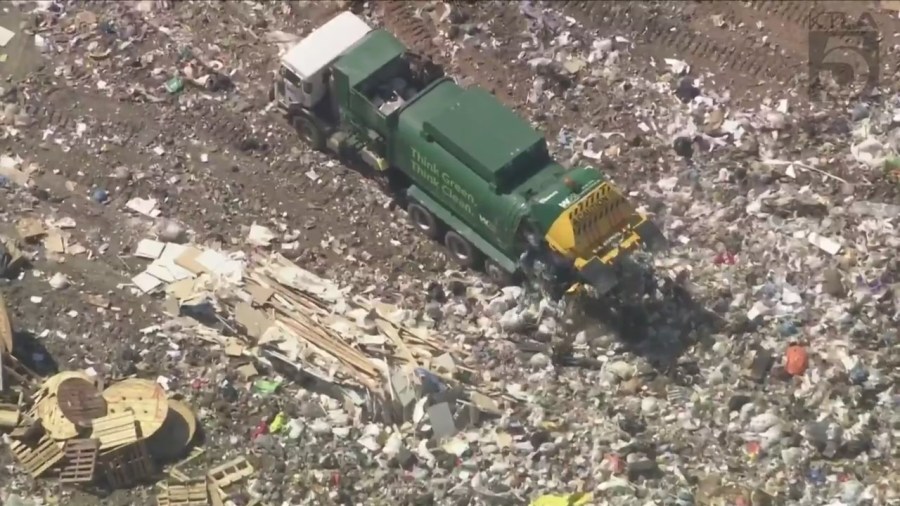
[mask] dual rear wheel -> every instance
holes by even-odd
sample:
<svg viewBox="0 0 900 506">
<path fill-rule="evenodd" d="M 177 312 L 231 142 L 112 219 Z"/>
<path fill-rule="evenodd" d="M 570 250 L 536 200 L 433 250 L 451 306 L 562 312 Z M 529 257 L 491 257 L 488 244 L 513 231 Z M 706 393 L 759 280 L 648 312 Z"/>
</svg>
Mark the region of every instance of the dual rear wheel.
<svg viewBox="0 0 900 506">
<path fill-rule="evenodd" d="M 476 269 L 483 265 L 484 270 L 495 283 L 501 286 L 507 286 L 514 283 L 516 277 L 504 269 L 491 259 L 487 258 L 469 241 L 459 233 L 451 230 L 444 232 L 443 228 L 434 215 L 425 207 L 415 202 L 410 202 L 407 209 L 411 220 L 420 233 L 433 240 L 438 240 L 443 233 L 443 241 L 454 261 L 462 267 L 468 269 Z M 307 113 L 302 112 L 294 115 L 292 119 L 293 125 L 303 140 L 316 150 L 324 150 L 326 146 L 326 140 L 322 127 L 316 119 Z M 271 94 L 274 95 L 274 86 Z"/>
<path fill-rule="evenodd" d="M 422 205 L 415 202 L 410 202 L 407 209 L 410 218 L 414 225 L 422 234 L 431 239 L 439 240 L 443 233 L 443 242 L 453 260 L 461 267 L 468 269 L 476 269 L 482 266 L 492 281 L 501 286 L 506 286 L 514 283 L 514 276 L 501 267 L 491 259 L 487 258 L 468 240 L 460 234 L 452 230 L 445 231 L 434 215 Z"/>
</svg>

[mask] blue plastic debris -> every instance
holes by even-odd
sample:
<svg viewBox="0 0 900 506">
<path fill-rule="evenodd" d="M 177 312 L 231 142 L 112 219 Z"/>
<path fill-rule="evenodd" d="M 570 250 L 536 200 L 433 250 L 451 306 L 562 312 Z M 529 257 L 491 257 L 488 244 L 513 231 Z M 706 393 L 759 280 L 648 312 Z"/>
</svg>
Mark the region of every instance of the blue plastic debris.
<svg viewBox="0 0 900 506">
<path fill-rule="evenodd" d="M 415 371 L 416 376 L 421 380 L 422 386 L 425 393 L 435 393 L 444 391 L 448 388 L 441 379 L 429 371 L 423 368 L 416 368 Z"/>
<path fill-rule="evenodd" d="M 100 204 L 104 204 L 109 201 L 109 193 L 105 190 L 101 188 L 96 188 L 92 190 L 92 191 L 90 196 L 91 200 Z"/>
<path fill-rule="evenodd" d="M 777 287 L 774 283 L 770 282 L 766 282 L 760 289 L 760 295 L 767 299 L 771 299 L 778 295 L 779 291 Z"/>
<path fill-rule="evenodd" d="M 864 383 L 868 380 L 869 374 L 868 370 L 860 364 L 858 364 L 853 367 L 849 373 L 849 377 L 851 381 L 855 384 L 860 384 Z"/>
<path fill-rule="evenodd" d="M 809 470 L 808 477 L 809 481 L 817 485 L 823 485 L 826 481 L 826 474 L 824 470 L 820 468 L 812 468 Z"/>
<path fill-rule="evenodd" d="M 797 327 L 794 322 L 790 321 L 783 321 L 779 326 L 779 332 L 782 337 L 790 337 L 798 333 Z"/>
</svg>

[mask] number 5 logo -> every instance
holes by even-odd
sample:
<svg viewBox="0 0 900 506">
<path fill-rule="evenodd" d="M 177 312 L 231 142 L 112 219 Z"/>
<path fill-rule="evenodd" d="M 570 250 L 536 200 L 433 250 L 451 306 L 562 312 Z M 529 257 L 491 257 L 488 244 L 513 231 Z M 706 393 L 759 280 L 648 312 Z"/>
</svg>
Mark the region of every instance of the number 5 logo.
<svg viewBox="0 0 900 506">
<path fill-rule="evenodd" d="M 815 12 L 810 15 L 809 26 L 809 92 L 810 100 L 815 100 L 823 91 L 822 78 L 828 75 L 841 87 L 842 91 L 856 97 L 869 93 L 877 86 L 879 74 L 879 43 L 880 37 L 876 26 L 870 14 L 864 13 L 856 20 L 849 19 L 844 12 Z"/>
</svg>

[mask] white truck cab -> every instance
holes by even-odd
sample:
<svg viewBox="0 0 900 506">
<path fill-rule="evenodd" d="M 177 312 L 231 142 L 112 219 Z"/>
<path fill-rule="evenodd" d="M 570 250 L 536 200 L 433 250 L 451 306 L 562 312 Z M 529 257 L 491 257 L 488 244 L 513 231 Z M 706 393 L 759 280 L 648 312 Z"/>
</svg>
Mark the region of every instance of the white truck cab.
<svg viewBox="0 0 900 506">
<path fill-rule="evenodd" d="M 307 109 L 315 107 L 327 92 L 327 71 L 330 64 L 372 30 L 366 22 L 349 11 L 340 14 L 312 32 L 286 52 L 281 59 L 281 64 L 274 88 L 274 98 L 280 106 L 286 109 L 298 105 Z"/>
</svg>

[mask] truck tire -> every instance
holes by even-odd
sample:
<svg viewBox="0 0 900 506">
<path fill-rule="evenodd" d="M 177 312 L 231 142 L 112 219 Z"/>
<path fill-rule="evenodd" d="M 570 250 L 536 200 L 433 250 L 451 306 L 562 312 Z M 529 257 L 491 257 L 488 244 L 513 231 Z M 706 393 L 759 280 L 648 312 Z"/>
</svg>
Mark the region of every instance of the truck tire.
<svg viewBox="0 0 900 506">
<path fill-rule="evenodd" d="M 310 145 L 313 149 L 321 151 L 325 150 L 326 141 L 324 133 L 316 120 L 306 113 L 297 113 L 292 120 L 293 125 L 302 139 Z"/>
<path fill-rule="evenodd" d="M 486 258 L 484 268 L 485 272 L 494 284 L 502 288 L 514 284 L 515 280 L 515 274 L 507 271 L 494 261 Z"/>
<path fill-rule="evenodd" d="M 469 241 L 459 234 L 453 231 L 448 231 L 445 237 L 445 245 L 449 251 L 453 259 L 461 266 L 465 268 L 474 268 L 478 262 L 479 257 L 479 253 Z"/>
<path fill-rule="evenodd" d="M 439 227 L 436 219 L 430 211 L 423 206 L 415 202 L 410 202 L 407 208 L 409 218 L 417 230 L 430 239 L 437 239 L 439 235 Z"/>
</svg>

